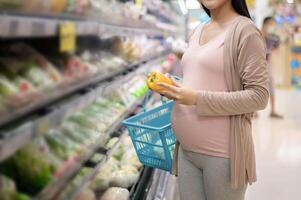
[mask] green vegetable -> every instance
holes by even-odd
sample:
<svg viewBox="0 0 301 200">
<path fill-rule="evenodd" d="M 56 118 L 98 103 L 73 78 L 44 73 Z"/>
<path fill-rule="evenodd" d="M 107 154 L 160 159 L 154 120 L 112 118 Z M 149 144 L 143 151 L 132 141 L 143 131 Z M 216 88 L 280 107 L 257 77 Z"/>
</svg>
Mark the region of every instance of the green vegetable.
<svg viewBox="0 0 301 200">
<path fill-rule="evenodd" d="M 24 76 L 28 79 L 36 86 L 42 88 L 50 88 L 54 86 L 55 86 L 55 84 L 48 75 L 47 72 L 46 72 L 39 67 L 34 63 L 28 63 L 25 68 L 26 68 L 26 71 L 24 72 Z"/>
<path fill-rule="evenodd" d="M 18 93 L 19 91 L 17 87 L 4 76 L 0 74 L 0 95 L 4 97 L 9 97 L 13 95 Z"/>
<path fill-rule="evenodd" d="M 0 199 L 3 200 L 9 200 L 13 199 L 14 195 L 15 195 L 16 191 L 15 183 L 10 179 L 7 177 L 3 175 L 0 175 Z"/>
<path fill-rule="evenodd" d="M 15 196 L 14 200 L 31 200 L 31 198 L 30 197 L 26 195 L 21 193 L 17 193 Z"/>
<path fill-rule="evenodd" d="M 1 166 L 1 172 L 15 180 L 17 185 L 18 189 L 32 195 L 36 194 L 48 184 L 52 179 L 51 166 L 48 159 L 48 156 L 41 152 L 40 148 L 34 143 L 30 143 L 21 149 L 16 152 L 13 156 L 4 162 Z"/>
<path fill-rule="evenodd" d="M 63 123 L 61 129 L 62 133 L 66 135 L 66 136 L 79 143 L 81 143 L 87 145 L 91 143 L 91 142 L 88 137 L 84 136 L 86 135 L 82 133 L 81 130 L 78 129 L 78 125 L 70 121 L 66 121 L 68 122 Z"/>
<path fill-rule="evenodd" d="M 66 160 L 71 154 L 76 153 L 80 151 L 80 146 L 74 142 L 70 139 L 66 137 L 58 130 L 50 130 L 49 132 L 45 134 L 45 138 L 49 146 L 54 153 L 60 158 Z"/>
</svg>

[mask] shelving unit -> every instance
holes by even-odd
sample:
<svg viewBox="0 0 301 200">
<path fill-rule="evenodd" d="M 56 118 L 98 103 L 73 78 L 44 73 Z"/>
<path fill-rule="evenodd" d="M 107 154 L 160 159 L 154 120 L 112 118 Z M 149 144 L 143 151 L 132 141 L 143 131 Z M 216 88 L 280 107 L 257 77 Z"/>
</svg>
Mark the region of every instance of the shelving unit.
<svg viewBox="0 0 301 200">
<path fill-rule="evenodd" d="M 30 15 L 22 13 L 8 13 L 0 11 L 0 38 L 4 38 L 8 39 L 15 38 L 22 38 L 45 37 L 49 37 L 58 36 L 59 31 L 59 27 L 61 23 L 66 21 L 74 23 L 76 29 L 76 33 L 78 36 L 91 35 L 99 36 L 106 35 L 121 35 L 125 36 L 132 35 L 139 35 L 141 34 L 149 36 L 161 36 L 164 34 L 170 35 L 176 33 L 176 29 L 174 26 L 164 23 L 165 25 L 158 26 L 150 25 L 147 26 L 139 24 L 112 24 L 103 22 L 96 19 L 92 19 L 80 17 L 76 17 L 68 15 L 56 16 L 50 16 Z"/>
<path fill-rule="evenodd" d="M 76 162 L 70 164 L 62 174 L 63 175 L 58 177 L 45 188 L 34 198 L 37 200 L 49 200 L 53 199 L 58 198 L 60 192 L 61 192 L 84 165 L 96 152 L 100 152 L 104 154 L 104 158 L 95 168 L 90 174 L 86 176 L 78 188 L 78 191 L 85 186 L 88 182 L 90 180 L 94 177 L 99 170 L 106 159 L 110 157 L 112 152 L 116 146 L 109 150 L 104 149 L 103 147 L 106 142 L 112 135 L 114 133 L 121 127 L 121 123 L 123 119 L 137 111 L 138 106 L 142 105 L 143 100 L 139 100 L 120 117 L 115 123 L 111 125 L 110 129 L 106 131 L 107 138 L 104 140 L 102 137 L 102 143 L 95 142 L 97 143 L 92 146 L 93 147 L 89 146 L 85 152 L 76 159 Z M 77 191 L 74 191 L 73 196 L 75 196 Z"/>
<path fill-rule="evenodd" d="M 91 39 L 106 43 L 102 51 L 109 51 L 113 58 L 121 56 L 112 50 L 108 50 L 106 40 L 116 36 L 124 40 L 128 39 L 133 40 L 140 37 L 144 40 L 158 40 L 149 46 L 153 51 L 131 59 L 122 58 L 127 64 L 107 73 L 98 71 L 92 75 L 74 78 L 71 82 L 56 88 L 36 98 L 31 102 L 22 106 L 14 106 L 10 111 L 0 115 L 0 166 L 20 149 L 49 131 L 60 127 L 64 121 L 93 103 L 109 91 L 114 90 L 137 76 L 147 72 L 149 66 L 163 61 L 172 51 L 169 44 L 164 41 L 168 36 L 175 36 L 178 32 L 174 19 L 167 13 L 149 7 L 147 12 L 160 16 L 153 19 L 118 17 L 110 22 L 110 17 L 104 18 L 98 16 L 69 14 L 64 13 L 54 14 L 40 11 L 32 13 L 28 12 L 7 10 L 0 8 L 0 40 L 4 43 L 23 42 L 42 55 L 50 63 L 54 62 L 43 53 L 43 44 L 39 43 L 45 41 L 45 45 L 57 45 L 61 38 L 60 31 L 65 21 L 74 26 L 75 31 L 71 33 L 76 39 L 78 46 L 64 53 L 64 55 L 80 57 L 81 50 L 86 49 L 92 52 Z M 113 123 L 108 125 L 107 129 L 89 146 L 80 143 L 81 150 L 63 162 L 55 174 L 51 174 L 54 178 L 38 193 L 30 198 L 36 200 L 73 200 L 83 189 L 87 188 L 115 151 L 123 137 L 120 133 L 123 129 L 121 122 L 126 118 L 140 111 L 144 100 L 141 95 L 131 106 L 125 105 L 126 109 Z M 151 185 L 150 179 L 153 173 L 151 168 L 143 167 L 140 172 L 140 179 L 130 189 L 130 199 L 137 200 L 146 195 Z M 109 149 L 103 147 L 114 136 L 119 137 L 119 141 Z M 66 189 L 72 185 L 76 177 L 80 177 L 79 181 L 71 191 Z M 89 172 L 82 177 L 78 176 L 83 168 L 89 168 Z M 93 156 L 99 156 L 100 160 L 92 161 Z M 97 58 L 102 59 L 102 55 L 99 51 Z M 58 48 L 55 53 L 63 54 Z M 148 103 L 156 102 L 153 97 Z M 164 19 L 160 23 L 159 18 Z M 57 44 L 51 44 L 54 40 Z M 60 66 L 54 66 L 57 70 Z M 156 49 L 153 44 L 158 45 Z"/>
<path fill-rule="evenodd" d="M 0 161 L 4 160 L 13 154 L 14 152 L 27 143 L 36 136 L 44 133 L 48 130 L 54 127 L 58 127 L 62 121 L 70 116 L 74 113 L 80 110 L 94 101 L 104 92 L 106 85 L 111 85 L 115 83 L 113 79 L 110 83 L 105 81 L 119 75 L 120 77 L 123 73 L 124 79 L 130 79 L 124 75 L 131 76 L 135 75 L 135 71 L 132 72 L 132 70 L 138 69 L 142 64 L 159 59 L 167 55 L 170 50 L 167 50 L 161 54 L 147 59 L 144 59 L 131 65 L 117 73 L 112 76 L 107 76 L 105 77 L 101 75 L 95 77 L 84 82 L 79 83 L 80 87 L 74 87 L 69 90 L 64 90 L 63 93 L 59 93 L 60 95 L 48 97 L 43 101 L 39 102 L 34 106 L 31 106 L 28 108 L 25 107 L 23 112 L 20 111 L 16 114 L 12 113 L 8 116 L 6 116 L 6 120 L 11 119 L 12 121 L 16 119 L 17 114 L 27 115 L 39 109 L 39 108 L 43 108 L 51 103 L 51 100 L 56 100 L 53 97 L 61 98 L 68 95 L 73 92 L 86 88 L 90 87 L 90 91 L 89 91 L 84 94 L 76 95 L 66 101 L 60 102 L 56 104 L 51 105 L 48 113 L 41 116 L 35 117 L 18 128 L 14 128 L 10 130 L 6 130 L 0 131 L 0 134 L 3 138 L 0 139 Z"/>
</svg>

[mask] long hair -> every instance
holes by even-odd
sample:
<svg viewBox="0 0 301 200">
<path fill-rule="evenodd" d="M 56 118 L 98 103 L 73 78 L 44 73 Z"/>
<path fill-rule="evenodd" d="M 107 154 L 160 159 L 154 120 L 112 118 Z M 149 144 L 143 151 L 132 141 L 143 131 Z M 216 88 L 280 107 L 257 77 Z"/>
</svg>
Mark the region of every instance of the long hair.
<svg viewBox="0 0 301 200">
<path fill-rule="evenodd" d="M 231 2 L 232 6 L 237 13 L 243 16 L 247 17 L 251 19 L 251 17 L 245 0 L 231 0 Z M 210 16 L 210 10 L 207 8 L 202 4 L 203 9 L 204 9 L 208 16 Z"/>
</svg>

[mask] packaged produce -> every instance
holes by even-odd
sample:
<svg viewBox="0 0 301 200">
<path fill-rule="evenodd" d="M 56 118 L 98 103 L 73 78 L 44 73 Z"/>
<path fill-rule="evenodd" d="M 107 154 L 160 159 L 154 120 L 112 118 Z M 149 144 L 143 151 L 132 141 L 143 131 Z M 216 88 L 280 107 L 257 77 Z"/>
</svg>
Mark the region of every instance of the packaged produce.
<svg viewBox="0 0 301 200">
<path fill-rule="evenodd" d="M 67 121 L 63 123 L 61 127 L 61 132 L 66 135 L 66 136 L 70 138 L 78 143 L 85 144 L 83 145 L 88 145 L 92 142 L 89 137 L 88 137 L 78 129 L 77 130 L 78 125 L 73 122 L 69 121 Z"/>
<path fill-rule="evenodd" d="M 47 143 L 52 151 L 56 155 L 60 158 L 64 160 L 68 159 L 72 154 L 75 154 L 80 152 L 81 150 L 81 148 L 79 144 L 77 144 L 73 141 L 62 134 L 59 130 L 54 129 L 52 130 L 51 130 L 45 134 L 45 138 L 47 142 Z"/>
<path fill-rule="evenodd" d="M 31 200 L 32 198 L 26 195 L 27 194 L 17 193 L 14 198 L 14 200 Z"/>
<path fill-rule="evenodd" d="M 11 45 L 5 46 L 0 50 L 5 51 L 2 53 L 8 52 L 8 56 L 1 59 L 1 62 L 5 67 L 13 76 L 17 76 L 17 75 L 21 76 L 29 81 L 39 88 L 47 88 L 56 86 L 62 82 L 62 77 L 60 73 L 44 56 L 28 45 L 24 43 L 15 43 Z M 15 57 L 18 57 L 18 60 L 15 60 Z"/>
<path fill-rule="evenodd" d="M 113 172 L 113 173 L 110 180 L 110 186 L 117 187 L 128 188 L 132 186 L 138 180 L 139 176 L 138 172 L 136 173 L 131 170 L 128 170 L 129 168 L 126 170 L 126 167 L 125 169 L 121 169 L 117 171 Z"/>
<path fill-rule="evenodd" d="M 90 128 L 88 129 L 93 129 L 100 133 L 104 132 L 107 128 L 107 125 L 103 124 L 104 123 L 100 123 L 94 118 L 92 118 L 86 115 L 85 113 L 81 112 L 76 112 L 72 117 L 71 115 L 70 120 L 75 122 L 79 124 L 83 127 Z"/>
<path fill-rule="evenodd" d="M 131 151 L 128 153 L 123 155 L 122 159 L 121 160 L 121 165 L 124 166 L 129 166 L 127 165 L 133 166 L 137 169 L 139 169 L 143 166 L 142 165 L 137 156 L 135 152 L 136 151 Z"/>
<path fill-rule="evenodd" d="M 88 188 L 83 189 L 77 196 L 76 194 L 75 200 L 96 200 L 96 198 L 94 192 Z"/>
<path fill-rule="evenodd" d="M 66 11 L 70 13 L 82 15 L 87 14 L 87 13 L 91 7 L 90 1 L 88 0 L 68 0 L 67 7 L 66 6 Z"/>
<path fill-rule="evenodd" d="M 46 11 L 47 11 L 49 7 L 49 5 L 48 1 L 44 2 L 46 1 L 38 0 L 23 0 L 23 6 L 22 10 L 29 12 L 43 13 L 41 12 Z"/>
<path fill-rule="evenodd" d="M 20 92 L 24 94 L 26 94 L 30 93 L 32 95 L 37 92 L 36 88 L 33 85 L 33 84 L 24 78 L 20 76 L 16 76 L 18 77 L 15 77 L 14 81 L 16 85 L 17 85 Z"/>
<path fill-rule="evenodd" d="M 113 157 L 120 161 L 124 154 L 127 149 L 124 145 L 120 144 L 119 144 L 113 153 L 112 156 Z"/>
<path fill-rule="evenodd" d="M 66 6 L 67 2 L 67 0 L 51 0 L 51 4 L 50 8 L 51 12 L 55 13 L 59 13 L 63 12 Z"/>
<path fill-rule="evenodd" d="M 13 83 L 8 80 L 8 78 L 0 74 L 0 95 L 5 98 L 11 97 L 12 96 L 18 93 L 18 89 Z"/>
<path fill-rule="evenodd" d="M 0 0 L 0 8 L 11 9 L 20 9 L 22 5 L 22 0 Z"/>
<path fill-rule="evenodd" d="M 166 89 L 165 88 L 161 86 L 158 85 L 159 82 L 165 83 L 170 85 L 174 85 L 173 81 L 168 77 L 165 75 L 161 73 L 156 71 L 153 71 L 148 75 L 147 80 L 147 84 L 150 89 L 156 91 L 161 92 Z"/>
<path fill-rule="evenodd" d="M 110 172 L 103 170 L 101 170 L 101 171 L 95 178 L 91 184 L 91 186 L 90 186 L 93 190 L 98 191 L 102 191 L 107 189 L 108 187 L 109 189 L 110 183 Z"/>
<path fill-rule="evenodd" d="M 56 154 L 52 152 L 50 148 L 49 150 L 49 154 L 48 152 L 49 159 L 51 166 L 51 170 L 54 175 L 60 167 L 63 165 L 64 161 L 62 159 L 55 155 Z"/>
<path fill-rule="evenodd" d="M 138 171 L 142 165 L 139 161 L 136 154 L 130 138 L 129 136 L 125 136 L 120 140 L 114 137 L 110 139 L 106 145 L 106 148 L 110 148 L 115 145 L 118 140 L 119 142 L 117 147 L 114 150 L 110 158 L 100 171 L 96 178 L 92 181 L 91 188 L 96 191 L 103 191 L 110 186 L 127 188 L 131 187 L 135 183 L 136 183 L 139 177 L 139 173 Z"/>
<path fill-rule="evenodd" d="M 1 164 L 0 169 L 1 172 L 9 177 L 10 177 L 16 181 L 17 186 L 20 191 L 25 192 L 32 195 L 36 194 L 48 184 L 52 179 L 52 173 L 51 166 L 50 162 L 48 158 L 47 152 L 44 152 L 44 146 L 39 146 L 37 143 L 33 142 L 27 145 L 19 150 L 11 157 Z"/>
<path fill-rule="evenodd" d="M 118 170 L 119 168 L 119 162 L 114 158 L 110 158 L 102 168 L 98 174 L 92 182 L 90 187 L 94 190 L 97 191 L 102 191 L 106 189 L 110 186 L 111 178 L 112 173 Z"/>
<path fill-rule="evenodd" d="M 5 176 L 0 174 L 0 199 L 3 200 L 12 200 L 16 194 L 16 187 L 14 181 Z"/>
<path fill-rule="evenodd" d="M 128 200 L 129 198 L 129 191 L 127 189 L 116 187 L 112 187 L 108 189 L 104 192 L 104 193 L 100 199 L 101 200 Z"/>
<path fill-rule="evenodd" d="M 31 62 L 28 62 L 24 67 L 24 77 L 31 81 L 34 85 L 40 88 L 45 89 L 49 89 L 54 87 L 55 85 L 54 81 L 50 79 L 50 78 L 46 72 L 39 67 L 35 63 Z"/>
</svg>

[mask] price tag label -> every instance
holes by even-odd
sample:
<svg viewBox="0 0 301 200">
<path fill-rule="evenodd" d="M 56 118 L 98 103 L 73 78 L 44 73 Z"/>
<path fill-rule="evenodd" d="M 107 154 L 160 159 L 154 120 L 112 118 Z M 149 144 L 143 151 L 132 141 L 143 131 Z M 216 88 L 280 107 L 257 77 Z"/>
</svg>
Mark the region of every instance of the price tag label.
<svg viewBox="0 0 301 200">
<path fill-rule="evenodd" d="M 135 0 L 135 4 L 141 7 L 142 5 L 143 0 Z"/>
<path fill-rule="evenodd" d="M 59 31 L 60 37 L 60 52 L 70 52 L 75 50 L 76 46 L 76 28 L 75 23 L 66 21 L 60 23 Z"/>
<path fill-rule="evenodd" d="M 247 0 L 246 2 L 249 8 L 250 7 L 254 7 L 255 5 L 255 0 Z"/>
</svg>

